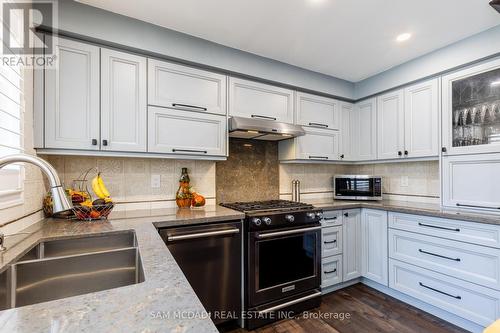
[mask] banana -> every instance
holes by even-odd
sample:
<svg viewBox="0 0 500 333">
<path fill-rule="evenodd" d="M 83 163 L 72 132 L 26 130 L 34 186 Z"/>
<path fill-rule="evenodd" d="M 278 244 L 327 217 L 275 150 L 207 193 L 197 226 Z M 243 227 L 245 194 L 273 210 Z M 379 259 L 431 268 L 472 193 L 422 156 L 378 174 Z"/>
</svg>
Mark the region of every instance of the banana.
<svg viewBox="0 0 500 333">
<path fill-rule="evenodd" d="M 99 185 L 99 180 L 100 176 L 98 175 L 92 179 L 91 185 L 94 192 L 99 198 L 103 199 L 106 197 L 103 192 L 100 186 Z"/>
<path fill-rule="evenodd" d="M 110 194 L 106 187 L 102 178 L 99 173 L 98 177 L 98 183 L 103 195 L 106 197 L 110 197 Z"/>
</svg>

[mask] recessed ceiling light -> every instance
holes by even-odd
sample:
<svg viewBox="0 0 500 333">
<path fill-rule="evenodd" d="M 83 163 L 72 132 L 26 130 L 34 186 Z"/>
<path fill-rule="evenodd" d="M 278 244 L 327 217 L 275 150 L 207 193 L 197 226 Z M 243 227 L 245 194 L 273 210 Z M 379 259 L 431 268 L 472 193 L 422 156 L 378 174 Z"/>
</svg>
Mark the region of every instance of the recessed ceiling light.
<svg viewBox="0 0 500 333">
<path fill-rule="evenodd" d="M 411 38 L 411 34 L 409 33 L 401 33 L 403 34 L 398 35 L 396 39 L 397 42 L 403 42 L 409 40 Z"/>
<path fill-rule="evenodd" d="M 310 3 L 315 4 L 320 4 L 326 1 L 327 0 L 309 0 Z"/>
</svg>

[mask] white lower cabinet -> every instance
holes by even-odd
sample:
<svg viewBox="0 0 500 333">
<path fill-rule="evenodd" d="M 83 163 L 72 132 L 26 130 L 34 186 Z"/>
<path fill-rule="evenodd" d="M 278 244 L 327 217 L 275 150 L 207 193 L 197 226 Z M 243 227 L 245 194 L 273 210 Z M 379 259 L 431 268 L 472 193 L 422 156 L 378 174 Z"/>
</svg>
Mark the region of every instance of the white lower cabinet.
<svg viewBox="0 0 500 333">
<path fill-rule="evenodd" d="M 361 224 L 361 256 L 362 276 L 383 285 L 388 286 L 388 281 L 387 263 L 388 259 L 387 238 L 387 212 L 385 211 L 369 209 L 362 209 Z"/>
<path fill-rule="evenodd" d="M 322 259 L 322 263 L 321 268 L 322 269 L 321 274 L 322 278 L 321 287 L 324 288 L 330 287 L 341 282 L 342 282 L 342 255 L 338 255 L 334 256 L 327 257 Z"/>
<path fill-rule="evenodd" d="M 494 322 L 500 315 L 500 292 L 495 290 L 472 283 L 457 279 L 451 276 L 442 274 L 393 259 L 389 259 L 389 287 L 461 317 L 483 326 L 487 326 Z"/>
<path fill-rule="evenodd" d="M 330 227 L 322 229 L 322 257 L 326 257 L 342 253 L 342 226 L 338 226 L 336 227 Z"/>
<path fill-rule="evenodd" d="M 362 271 L 361 264 L 361 209 L 343 210 L 343 277 L 343 281 L 347 281 L 361 276 Z"/>
<path fill-rule="evenodd" d="M 226 156 L 226 134 L 227 122 L 225 116 L 185 111 L 174 109 L 155 107 L 148 107 L 148 152 L 183 155 L 222 156 Z"/>
</svg>

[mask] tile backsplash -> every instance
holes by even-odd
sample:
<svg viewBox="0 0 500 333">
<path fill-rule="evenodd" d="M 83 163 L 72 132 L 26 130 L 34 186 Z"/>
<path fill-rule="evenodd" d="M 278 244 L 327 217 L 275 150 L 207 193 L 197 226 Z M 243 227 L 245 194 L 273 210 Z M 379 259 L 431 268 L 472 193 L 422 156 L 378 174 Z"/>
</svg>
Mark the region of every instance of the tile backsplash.
<svg viewBox="0 0 500 333">
<path fill-rule="evenodd" d="M 128 204 L 127 206 L 143 209 L 167 206 L 171 207 L 175 206 L 175 194 L 178 188 L 178 181 L 183 167 L 187 167 L 193 188 L 207 198 L 207 204 L 213 204 L 215 199 L 215 162 L 209 161 L 133 158 L 97 157 L 52 156 L 45 156 L 47 160 L 54 165 L 66 187 L 71 186 L 74 179 L 78 178 L 82 173 L 91 168 L 97 167 L 101 173 L 107 187 L 115 201 L 120 204 Z M 160 188 L 151 188 L 151 175 L 159 175 L 161 180 Z M 91 180 L 93 176 L 89 176 L 89 190 Z M 151 202 L 156 204 L 151 206 Z"/>
</svg>

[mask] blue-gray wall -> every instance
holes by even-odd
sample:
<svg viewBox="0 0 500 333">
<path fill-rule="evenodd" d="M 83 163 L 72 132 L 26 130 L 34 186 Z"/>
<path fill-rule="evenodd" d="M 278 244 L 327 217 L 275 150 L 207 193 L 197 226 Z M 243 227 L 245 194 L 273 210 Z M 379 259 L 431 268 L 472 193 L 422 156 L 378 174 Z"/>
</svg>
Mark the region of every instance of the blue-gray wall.
<svg viewBox="0 0 500 333">
<path fill-rule="evenodd" d="M 359 82 L 355 83 L 355 99 L 359 99 L 368 96 L 417 80 L 435 75 L 442 72 L 448 71 L 456 67 L 498 54 L 500 53 L 500 25 L 452 44 L 407 62 L 388 70 Z M 499 16 L 499 25 L 500 23 L 500 14 Z"/>
<path fill-rule="evenodd" d="M 185 62 L 207 66 L 228 73 L 237 73 L 270 81 L 336 96 L 351 99 L 354 93 L 354 84 L 350 82 L 294 66 L 215 43 L 158 26 L 86 5 L 70 0 L 59 0 L 59 18 L 58 27 L 61 31 L 77 37 L 84 37 L 106 44 L 115 44 L 146 53 L 168 58 L 181 59 Z"/>
</svg>

